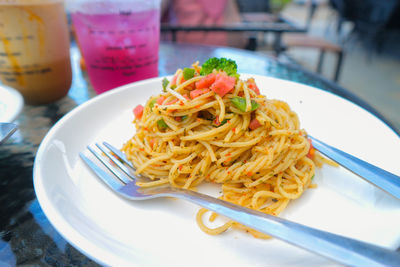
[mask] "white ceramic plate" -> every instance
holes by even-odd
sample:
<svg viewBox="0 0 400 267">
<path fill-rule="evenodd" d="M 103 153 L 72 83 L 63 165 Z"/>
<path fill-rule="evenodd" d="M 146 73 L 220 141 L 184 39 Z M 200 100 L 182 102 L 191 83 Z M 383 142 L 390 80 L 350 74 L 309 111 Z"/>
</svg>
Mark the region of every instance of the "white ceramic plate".
<svg viewBox="0 0 400 267">
<path fill-rule="evenodd" d="M 75 109 L 62 118 L 48 133 L 39 148 L 34 165 L 34 186 L 40 205 L 54 227 L 74 246 L 90 257 L 101 263 L 117 266 L 269 266 L 330 266 L 336 263 L 278 240 L 259 240 L 237 230 L 230 230 L 219 236 L 210 236 L 202 232 L 196 224 L 195 217 L 198 207 L 184 201 L 171 199 L 158 199 L 141 202 L 130 202 L 120 198 L 107 188 L 80 160 L 78 153 L 85 150 L 87 145 L 105 140 L 119 147 L 134 134 L 132 108 L 160 91 L 161 77 L 128 85 L 96 97 Z M 281 216 L 306 225 L 395 249 L 400 245 L 400 202 L 344 169 L 326 166 L 317 172 L 315 180 L 319 188 L 309 190 L 298 200 L 294 201 Z M 346 100 L 321 90 L 292 82 L 254 75 L 263 94 L 270 98 L 285 100 L 298 113 L 303 127 L 315 137 L 396 174 L 400 176 L 400 166 L 398 162 L 400 147 L 400 138 L 381 121 L 363 109 Z"/>
<path fill-rule="evenodd" d="M 14 89 L 0 84 L 0 122 L 10 122 L 14 121 L 23 108 L 24 103 L 22 95 L 17 91 Z"/>
</svg>

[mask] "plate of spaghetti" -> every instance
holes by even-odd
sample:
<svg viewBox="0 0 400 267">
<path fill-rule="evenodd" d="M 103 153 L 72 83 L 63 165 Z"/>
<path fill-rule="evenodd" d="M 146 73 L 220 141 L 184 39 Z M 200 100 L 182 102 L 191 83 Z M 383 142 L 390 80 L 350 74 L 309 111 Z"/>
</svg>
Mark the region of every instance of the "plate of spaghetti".
<svg viewBox="0 0 400 267">
<path fill-rule="evenodd" d="M 222 58 L 212 58 L 202 64 L 196 62 L 177 70 L 174 75 L 130 84 L 96 97 L 67 114 L 48 133 L 39 148 L 34 167 L 34 186 L 40 205 L 51 223 L 74 246 L 99 263 L 120 266 L 213 266 L 222 265 L 237 266 L 260 265 L 297 266 L 335 266 L 336 263 L 260 233 L 189 203 L 171 198 L 132 202 L 122 199 L 107 188 L 79 159 L 78 154 L 92 143 L 106 141 L 121 149 L 136 168 L 136 174 L 149 178 L 136 183 L 143 187 L 170 185 L 200 191 L 227 201 L 276 216 L 280 216 L 313 227 L 394 249 L 400 247 L 400 202 L 324 157 L 314 150 L 307 137 L 307 133 L 398 175 L 400 170 L 395 158 L 400 147 L 400 139 L 387 125 L 360 107 L 340 97 L 312 87 L 269 77 L 237 73 L 237 67 L 234 61 Z"/>
</svg>

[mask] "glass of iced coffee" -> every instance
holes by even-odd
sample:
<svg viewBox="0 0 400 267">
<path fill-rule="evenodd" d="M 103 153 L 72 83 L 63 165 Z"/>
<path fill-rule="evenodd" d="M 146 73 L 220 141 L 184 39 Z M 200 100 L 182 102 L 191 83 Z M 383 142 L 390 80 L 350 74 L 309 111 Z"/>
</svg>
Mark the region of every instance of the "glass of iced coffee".
<svg viewBox="0 0 400 267">
<path fill-rule="evenodd" d="M 69 32 L 63 0 L 0 0 L 0 74 L 1 82 L 20 91 L 23 96 L 26 103 L 31 104 L 46 104 L 57 100 L 65 96 L 68 92 L 71 85 L 72 76 L 69 49 Z"/>
</svg>

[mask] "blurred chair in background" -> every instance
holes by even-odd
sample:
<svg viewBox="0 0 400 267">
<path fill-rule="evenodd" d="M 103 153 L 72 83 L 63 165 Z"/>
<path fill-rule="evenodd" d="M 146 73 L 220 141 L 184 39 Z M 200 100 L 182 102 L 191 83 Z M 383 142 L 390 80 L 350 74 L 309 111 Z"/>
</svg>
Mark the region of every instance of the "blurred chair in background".
<svg viewBox="0 0 400 267">
<path fill-rule="evenodd" d="M 244 22 L 273 22 L 277 18 L 270 13 L 270 5 L 269 0 L 236 0 L 241 17 Z M 259 40 L 265 41 L 266 33 L 261 33 L 261 37 L 260 39 L 257 33 L 251 33 L 248 38 L 248 42 L 245 48 L 253 51 L 257 49 L 258 44 Z"/>
<path fill-rule="evenodd" d="M 237 5 L 236 0 L 162 0 L 162 22 L 165 23 L 189 26 L 205 25 L 206 26 L 220 26 L 226 24 L 237 23 L 241 22 L 241 19 Z M 178 32 L 176 36 L 176 41 L 183 43 L 190 43 L 214 45 L 239 47 L 244 48 L 247 42 L 245 33 L 229 32 L 198 32 Z M 165 40 L 169 39 L 168 32 L 161 37 Z"/>
<path fill-rule="evenodd" d="M 317 49 L 319 52 L 319 57 L 318 62 L 316 68 L 316 73 L 321 73 L 323 65 L 325 54 L 327 52 L 333 53 L 337 55 L 337 60 L 333 78 L 334 82 L 338 82 L 343 61 L 344 53 L 343 48 L 339 45 L 320 37 L 313 36 L 307 33 L 303 34 L 292 34 L 284 36 L 284 45 L 286 50 L 290 50 L 292 48 L 298 48 Z M 305 26 L 308 31 L 311 26 L 312 20 L 314 16 L 318 6 L 316 0 L 310 0 L 309 3 L 309 10 Z"/>
<path fill-rule="evenodd" d="M 291 23 L 280 16 L 280 12 L 285 6 L 291 2 L 291 0 L 236 0 L 238 5 L 239 10 L 241 15 L 242 21 L 250 23 L 275 23 L 284 22 Z M 249 36 L 249 40 L 246 49 L 255 51 L 259 45 L 266 45 L 267 32 L 252 32 Z M 275 37 L 273 47 L 276 53 L 279 54 L 281 47 L 281 34 L 276 32 L 275 31 L 274 36 Z"/>
<path fill-rule="evenodd" d="M 353 26 L 351 34 L 357 36 L 367 47 L 380 49 L 382 46 L 385 40 L 384 36 L 386 31 L 390 29 L 400 29 L 400 0 L 387 0 L 383 1 L 375 0 L 329 0 L 330 6 L 337 11 L 337 32 L 340 37 L 342 34 L 342 26 L 344 22 L 352 22 Z"/>
</svg>

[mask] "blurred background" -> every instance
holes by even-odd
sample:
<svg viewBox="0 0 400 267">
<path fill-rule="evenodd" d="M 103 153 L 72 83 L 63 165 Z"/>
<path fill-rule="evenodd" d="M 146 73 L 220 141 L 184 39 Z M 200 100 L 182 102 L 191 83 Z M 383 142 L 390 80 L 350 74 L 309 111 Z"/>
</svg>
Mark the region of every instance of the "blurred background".
<svg viewBox="0 0 400 267">
<path fill-rule="evenodd" d="M 276 51 L 276 42 L 277 34 L 273 32 L 228 32 L 234 42 L 212 44 L 233 46 L 248 49 L 275 57 L 286 63 L 293 64 L 310 71 L 319 73 L 324 77 L 339 84 L 381 111 L 398 129 L 400 125 L 400 48 L 400 1 L 396 0 L 281 0 L 234 0 L 235 8 L 229 7 L 229 0 L 225 7 L 230 12 L 225 22 L 236 24 L 250 22 L 259 24 L 283 20 L 300 29 L 304 29 L 303 33 L 289 32 L 283 32 L 281 36 L 280 51 Z M 192 25 L 196 24 L 196 19 L 187 19 L 194 16 L 190 9 L 178 5 L 176 0 L 163 1 L 163 9 L 162 16 L 164 24 L 163 38 L 168 40 L 168 29 L 165 25 L 188 24 Z M 192 39 L 186 36 L 201 33 L 179 32 L 186 35 L 175 38 L 176 42 L 193 42 L 210 43 L 205 36 Z M 198 19 L 197 23 L 203 25 L 206 21 Z M 245 44 L 238 42 L 237 39 L 246 39 Z M 196 2 L 206 2 L 206 0 L 200 0 Z"/>
<path fill-rule="evenodd" d="M 344 53 L 343 63 L 338 81 L 340 85 L 349 90 L 375 107 L 379 106 L 387 118 L 400 126 L 400 5 L 399 1 L 359 0 L 322 0 L 316 1 L 317 6 L 307 34 L 327 41 L 340 46 Z M 315 70 L 319 55 L 319 49 L 294 47 L 288 50 L 287 54 L 304 67 L 310 70 Z M 293 1 L 282 10 L 282 14 L 299 23 L 304 22 L 309 14 L 309 4 L 305 1 Z M 336 60 L 334 53 L 327 53 L 322 69 L 322 75 L 330 79 L 335 68 Z M 260 47 L 260 51 L 266 51 L 266 47 Z"/>
</svg>

